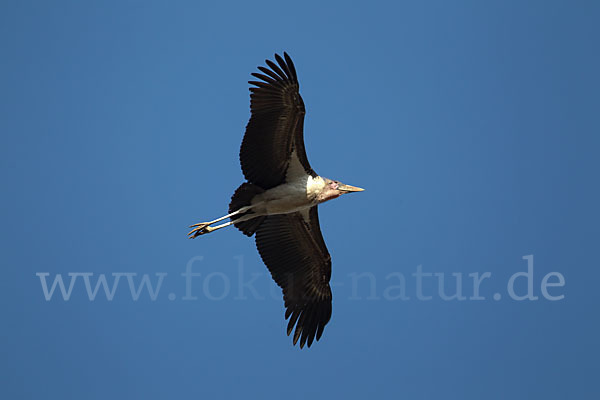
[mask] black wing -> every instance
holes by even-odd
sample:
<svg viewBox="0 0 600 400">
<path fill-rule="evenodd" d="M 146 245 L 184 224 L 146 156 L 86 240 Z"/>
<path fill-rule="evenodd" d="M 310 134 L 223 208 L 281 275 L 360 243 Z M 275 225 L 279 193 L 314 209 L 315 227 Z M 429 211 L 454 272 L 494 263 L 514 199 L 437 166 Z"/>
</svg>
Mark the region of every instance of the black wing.
<svg viewBox="0 0 600 400">
<path fill-rule="evenodd" d="M 251 117 L 248 123 L 240 151 L 240 159 L 242 171 L 248 181 L 259 186 L 265 190 L 276 186 L 284 182 L 293 151 L 295 150 L 298 158 L 307 174 L 315 175 L 308 162 L 305 151 L 303 137 L 303 126 L 305 111 L 304 103 L 299 93 L 299 86 L 294 65 L 290 57 L 284 52 L 285 60 L 275 53 L 277 64 L 267 59 L 266 64 L 271 68 L 257 67 L 264 74 L 256 73 L 251 74 L 261 80 L 248 82 L 258 87 L 251 87 Z"/>
<path fill-rule="evenodd" d="M 287 329 L 288 336 L 296 325 L 293 341 L 294 346 L 300 337 L 300 348 L 306 343 L 309 348 L 315 338 L 319 340 L 327 323 L 330 319 L 332 311 L 332 296 L 329 284 L 331 273 L 331 258 L 324 242 L 319 226 L 317 205 L 309 210 L 307 222 L 300 212 L 267 216 L 256 233 L 256 245 L 261 256 L 276 283 L 282 288 L 286 310 L 285 319 L 290 318 Z"/>
</svg>

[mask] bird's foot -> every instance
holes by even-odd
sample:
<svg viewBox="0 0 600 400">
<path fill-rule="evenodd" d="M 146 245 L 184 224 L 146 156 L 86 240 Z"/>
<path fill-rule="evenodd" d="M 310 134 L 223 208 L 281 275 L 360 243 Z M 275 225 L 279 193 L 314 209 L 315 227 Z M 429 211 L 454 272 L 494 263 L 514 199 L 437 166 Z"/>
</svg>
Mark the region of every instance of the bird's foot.
<svg viewBox="0 0 600 400">
<path fill-rule="evenodd" d="M 198 236 L 208 233 L 212 232 L 214 229 L 210 227 L 208 223 L 199 223 L 189 226 L 194 229 L 188 233 L 189 238 L 192 239 Z"/>
</svg>

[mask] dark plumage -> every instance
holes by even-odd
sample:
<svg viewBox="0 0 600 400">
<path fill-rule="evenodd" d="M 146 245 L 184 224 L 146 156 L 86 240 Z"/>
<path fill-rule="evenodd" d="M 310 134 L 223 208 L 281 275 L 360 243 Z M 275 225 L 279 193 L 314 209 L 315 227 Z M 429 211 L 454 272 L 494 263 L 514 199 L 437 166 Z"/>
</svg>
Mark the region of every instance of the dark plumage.
<svg viewBox="0 0 600 400">
<path fill-rule="evenodd" d="M 264 67 L 257 68 L 265 74 L 252 73 L 253 76 L 264 81 L 248 81 L 257 87 L 251 88 L 250 104 L 251 114 L 242 143 L 240 151 L 241 168 L 247 180 L 265 189 L 270 189 L 284 182 L 292 151 L 295 147 L 300 162 L 308 175 L 316 176 L 308 161 L 304 147 L 303 128 L 305 109 L 302 98 L 299 93 L 299 86 L 294 65 L 288 55 L 284 52 L 285 62 L 277 53 L 275 57 L 281 68 L 269 60 L 265 60 L 271 70 Z"/>
<path fill-rule="evenodd" d="M 294 330 L 293 343 L 300 341 L 301 348 L 306 344 L 310 347 L 314 340 L 319 340 L 332 314 L 332 295 L 329 283 L 331 275 L 331 259 L 320 230 L 318 215 L 318 204 L 346 193 L 364 190 L 318 176 L 308 163 L 303 140 L 304 104 L 299 92 L 299 86 L 295 67 L 290 57 L 285 52 L 283 58 L 275 54 L 276 63 L 266 59 L 267 67 L 257 67 L 262 73 L 252 73 L 259 81 L 251 81 L 251 115 L 240 150 L 240 161 L 242 170 L 247 181 L 236 190 L 230 202 L 229 214 L 213 221 L 192 225 L 191 238 L 213 231 L 232 224 L 249 236 L 255 235 L 257 249 L 275 281 L 282 289 L 286 309 L 285 318 L 289 320 L 287 330 L 288 335 Z M 216 226 L 211 225 L 228 218 L 232 221 Z"/>
</svg>

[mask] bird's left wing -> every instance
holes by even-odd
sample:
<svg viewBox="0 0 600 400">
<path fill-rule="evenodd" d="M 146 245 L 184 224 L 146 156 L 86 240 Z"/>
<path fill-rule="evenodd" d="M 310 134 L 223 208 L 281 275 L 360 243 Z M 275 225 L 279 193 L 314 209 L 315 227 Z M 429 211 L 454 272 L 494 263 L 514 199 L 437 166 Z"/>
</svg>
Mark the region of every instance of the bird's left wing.
<svg viewBox="0 0 600 400">
<path fill-rule="evenodd" d="M 317 206 L 313 206 L 308 213 L 300 212 L 267 216 L 256 233 L 256 245 L 261 256 L 276 283 L 282 288 L 286 310 L 285 317 L 290 318 L 287 329 L 288 336 L 296 325 L 293 341 L 295 345 L 300 338 L 300 348 L 306 343 L 309 347 L 315 338 L 319 340 L 325 326 L 329 321 L 332 311 L 332 296 L 329 282 L 331 275 L 331 259 L 322 236 L 319 225 Z"/>
<path fill-rule="evenodd" d="M 305 111 L 304 104 L 299 92 L 299 85 L 295 68 L 290 57 L 285 52 L 283 58 L 276 54 L 275 59 L 277 64 L 269 60 L 265 61 L 268 67 L 258 67 L 261 73 L 252 73 L 259 81 L 249 81 L 254 87 L 250 88 L 251 94 L 251 116 L 246 129 L 240 151 L 240 160 L 242 171 L 248 181 L 259 186 L 264 189 L 269 189 L 283 183 L 291 163 L 299 164 L 299 169 L 307 174 L 316 175 L 309 165 L 304 146 L 303 135 L 303 126 Z"/>
</svg>

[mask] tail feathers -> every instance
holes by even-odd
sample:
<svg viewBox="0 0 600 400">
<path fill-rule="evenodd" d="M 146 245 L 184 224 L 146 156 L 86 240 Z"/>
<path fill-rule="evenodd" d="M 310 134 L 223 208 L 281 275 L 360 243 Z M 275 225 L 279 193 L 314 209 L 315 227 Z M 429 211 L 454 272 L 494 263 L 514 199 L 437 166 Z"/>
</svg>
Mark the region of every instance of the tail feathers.
<svg viewBox="0 0 600 400">
<path fill-rule="evenodd" d="M 247 182 L 237 188 L 232 197 L 229 207 L 229 214 L 243 207 L 251 204 L 253 198 L 257 195 L 264 192 L 264 190 L 258 186 Z M 245 221 L 236 223 L 235 219 L 252 213 L 252 210 L 232 218 L 234 221 L 234 226 L 248 236 L 252 236 L 262 223 L 265 217 L 263 216 L 258 217 Z"/>
</svg>

